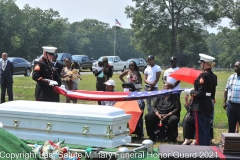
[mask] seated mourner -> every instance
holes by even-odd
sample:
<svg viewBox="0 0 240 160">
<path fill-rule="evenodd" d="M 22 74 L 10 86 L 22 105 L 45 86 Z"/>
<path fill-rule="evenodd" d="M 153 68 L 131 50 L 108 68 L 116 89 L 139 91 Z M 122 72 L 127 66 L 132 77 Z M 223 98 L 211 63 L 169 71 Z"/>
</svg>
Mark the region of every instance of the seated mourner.
<svg viewBox="0 0 240 160">
<path fill-rule="evenodd" d="M 162 96 L 162 95 L 157 97 L 154 101 L 153 106 L 153 112 L 149 112 L 149 113 L 145 115 L 145 121 L 147 133 L 149 137 L 152 141 L 155 141 L 156 136 L 154 132 L 155 126 L 159 123 L 164 123 L 167 125 L 168 129 L 168 139 L 169 143 L 173 143 L 177 140 L 176 139 L 175 135 L 174 135 L 180 119 L 180 111 L 181 109 L 180 104 L 179 95 L 175 94 L 169 94 Z M 170 89 L 166 86 L 165 84 L 165 89 Z"/>
<path fill-rule="evenodd" d="M 135 130 L 132 134 L 138 135 L 137 136 L 137 138 L 142 138 L 144 137 L 143 122 L 143 116 L 145 105 L 145 103 L 143 99 L 138 99 L 137 101 L 140 109 L 142 112 L 142 113 L 139 119 Z M 129 92 L 127 91 L 131 92 L 138 91 L 140 90 L 136 89 L 135 84 L 131 82 L 124 82 L 122 85 L 123 89 L 124 87 L 124 92 Z"/>
<path fill-rule="evenodd" d="M 110 79 L 106 82 L 103 83 L 106 85 L 106 91 L 109 92 L 114 92 L 114 88 L 116 84 L 114 80 Z M 116 102 L 117 101 L 101 101 L 101 105 L 113 106 Z"/>
<path fill-rule="evenodd" d="M 196 143 L 195 140 L 191 144 L 191 140 L 189 139 L 194 139 L 195 130 L 194 119 L 193 114 L 194 113 L 190 111 L 190 106 L 192 102 L 192 98 L 189 100 L 188 101 L 189 95 L 186 95 L 185 98 L 185 105 L 184 105 L 187 111 L 187 112 L 183 120 L 183 135 L 184 141 L 182 145 L 189 145 L 189 144 L 193 145 Z"/>
</svg>

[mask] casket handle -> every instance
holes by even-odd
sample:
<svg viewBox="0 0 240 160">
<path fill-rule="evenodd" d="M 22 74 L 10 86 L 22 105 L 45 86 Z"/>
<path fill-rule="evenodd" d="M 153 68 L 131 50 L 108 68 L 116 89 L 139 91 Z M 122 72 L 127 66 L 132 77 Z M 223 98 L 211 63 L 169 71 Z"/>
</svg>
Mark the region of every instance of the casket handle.
<svg viewBox="0 0 240 160">
<path fill-rule="evenodd" d="M 13 125 L 14 127 L 15 130 L 19 125 L 20 121 L 16 120 L 12 121 L 15 123 Z"/>
<path fill-rule="evenodd" d="M 47 123 L 46 126 L 46 131 L 49 132 L 52 128 L 52 124 L 51 123 Z"/>
<path fill-rule="evenodd" d="M 130 132 L 129 127 L 129 123 L 127 123 L 125 132 L 129 132 L 128 133 Z"/>
<path fill-rule="evenodd" d="M 121 128 L 121 126 L 119 126 L 119 131 L 117 132 L 122 133 L 123 132 Z"/>
<path fill-rule="evenodd" d="M 107 126 L 107 130 L 105 136 L 107 139 L 113 139 L 114 137 L 113 131 L 112 130 L 112 126 Z"/>
<path fill-rule="evenodd" d="M 87 126 L 83 126 L 83 135 L 86 136 L 87 134 L 88 132 L 89 134 L 89 127 Z"/>
</svg>

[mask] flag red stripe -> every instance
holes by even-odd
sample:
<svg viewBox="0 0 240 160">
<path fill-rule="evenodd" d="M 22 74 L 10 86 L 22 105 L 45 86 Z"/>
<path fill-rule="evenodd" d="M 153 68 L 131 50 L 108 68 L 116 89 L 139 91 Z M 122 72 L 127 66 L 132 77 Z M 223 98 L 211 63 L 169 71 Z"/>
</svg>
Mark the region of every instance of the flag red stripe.
<svg viewBox="0 0 240 160">
<path fill-rule="evenodd" d="M 113 92 L 95 91 L 77 90 L 71 90 L 73 91 L 65 90 L 57 86 L 54 86 L 54 91 L 65 96 L 72 98 L 85 100 L 100 101 L 122 101 L 126 99 L 129 94 L 129 92 Z"/>
<path fill-rule="evenodd" d="M 97 91 L 78 90 L 66 90 L 65 88 L 57 87 L 59 86 L 54 86 L 53 88 L 55 92 L 56 92 L 64 96 L 71 98 L 86 100 L 99 101 L 122 101 L 142 99 L 150 97 L 168 93 L 179 94 L 182 90 L 183 89 L 177 90 L 154 91 L 144 92 L 115 92 Z"/>
<path fill-rule="evenodd" d="M 117 24 L 121 26 L 121 23 L 116 19 L 115 18 L 116 24 Z"/>
<path fill-rule="evenodd" d="M 199 145 L 199 132 L 198 119 L 198 114 L 195 110 L 194 112 L 195 124 L 195 134 L 196 144 Z"/>
<path fill-rule="evenodd" d="M 129 95 L 129 92 L 114 92 L 100 91 L 95 91 L 81 90 L 72 90 L 75 92 L 89 94 L 104 94 L 105 96 L 108 95 L 125 95 L 125 96 Z"/>
</svg>

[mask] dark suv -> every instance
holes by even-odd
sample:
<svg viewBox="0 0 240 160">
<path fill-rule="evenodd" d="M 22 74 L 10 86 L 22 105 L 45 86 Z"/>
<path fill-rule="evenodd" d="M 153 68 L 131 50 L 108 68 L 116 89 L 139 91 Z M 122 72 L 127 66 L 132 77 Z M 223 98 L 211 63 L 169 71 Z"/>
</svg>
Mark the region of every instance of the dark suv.
<svg viewBox="0 0 240 160">
<path fill-rule="evenodd" d="M 67 58 L 68 58 L 72 61 L 73 61 L 72 56 L 70 53 L 57 53 L 58 56 L 57 61 L 63 65 L 66 65 L 64 63 L 64 59 Z"/>
<path fill-rule="evenodd" d="M 30 76 L 31 72 L 31 63 L 24 59 L 19 57 L 8 57 L 8 60 L 12 62 L 14 66 L 14 75 L 19 75 L 23 74 L 25 76 Z"/>
<path fill-rule="evenodd" d="M 93 65 L 92 61 L 88 56 L 84 55 L 72 55 L 72 57 L 73 61 L 78 63 L 80 67 L 80 70 L 85 69 L 90 69 L 91 72 L 92 70 L 92 65 Z"/>
</svg>

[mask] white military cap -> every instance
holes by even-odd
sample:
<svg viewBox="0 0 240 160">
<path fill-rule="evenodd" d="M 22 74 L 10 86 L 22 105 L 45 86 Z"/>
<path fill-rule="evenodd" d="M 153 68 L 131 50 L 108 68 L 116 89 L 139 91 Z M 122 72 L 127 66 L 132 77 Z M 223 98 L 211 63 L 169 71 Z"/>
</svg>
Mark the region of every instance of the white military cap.
<svg viewBox="0 0 240 160">
<path fill-rule="evenodd" d="M 212 62 L 216 59 L 214 57 L 204 54 L 200 53 L 199 55 L 200 57 L 200 61 L 198 62 Z"/>
<path fill-rule="evenodd" d="M 55 52 L 57 48 L 55 47 L 45 46 L 41 47 L 43 48 L 43 52 L 46 52 L 52 54 L 50 53 L 55 53 Z"/>
</svg>

